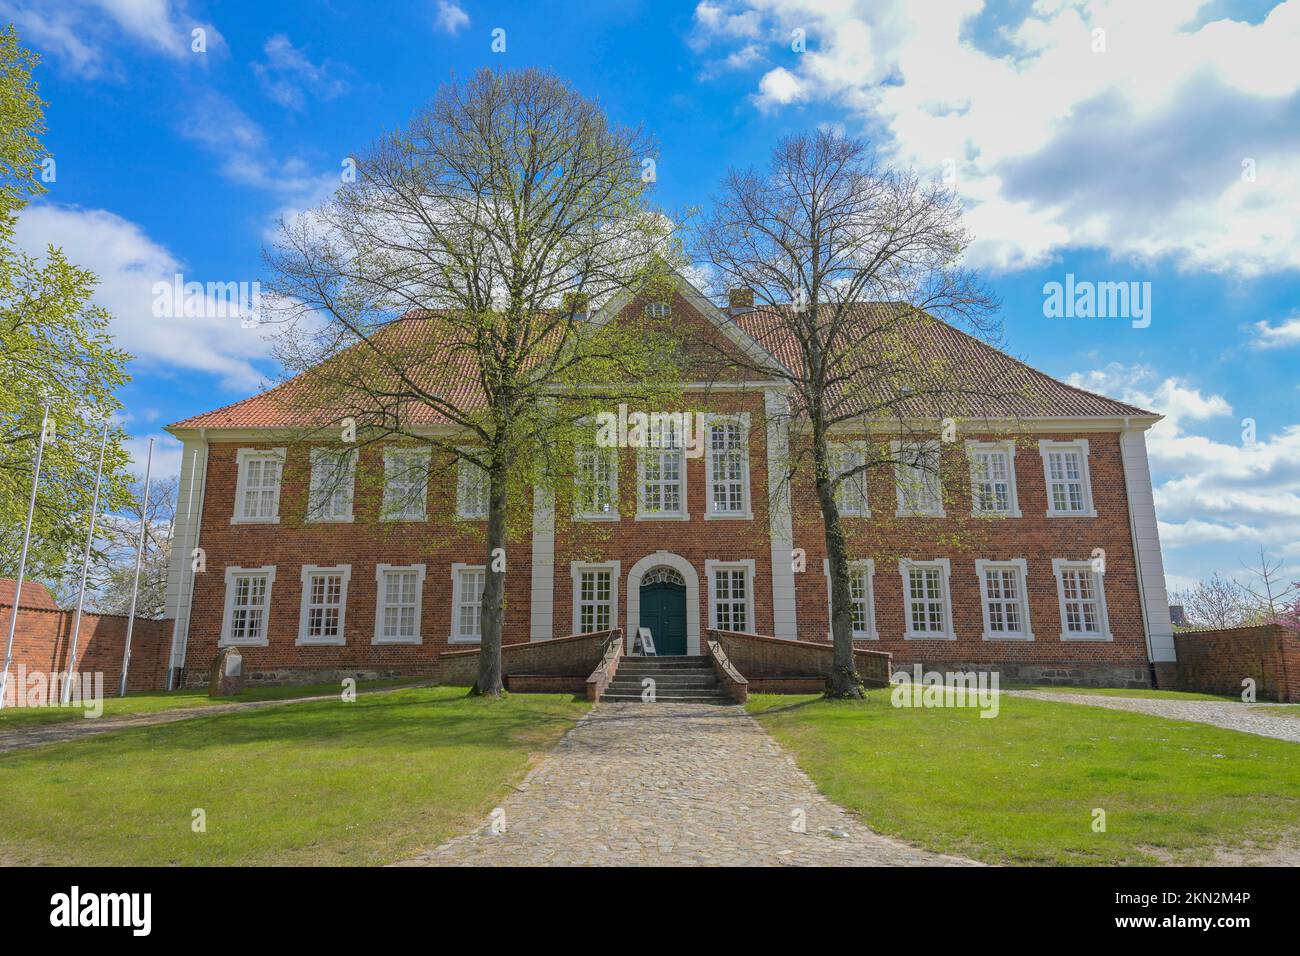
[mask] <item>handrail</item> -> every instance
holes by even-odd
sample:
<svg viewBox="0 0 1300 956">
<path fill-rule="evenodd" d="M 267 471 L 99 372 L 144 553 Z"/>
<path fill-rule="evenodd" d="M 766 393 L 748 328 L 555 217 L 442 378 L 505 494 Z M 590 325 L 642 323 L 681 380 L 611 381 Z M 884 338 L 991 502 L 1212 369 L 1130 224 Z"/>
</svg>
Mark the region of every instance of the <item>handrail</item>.
<svg viewBox="0 0 1300 956">
<path fill-rule="evenodd" d="M 731 663 L 720 643 L 715 640 L 709 640 L 707 644 L 708 652 L 716 674 L 736 702 L 742 704 L 746 702 L 748 694 L 748 681 Z"/>
<path fill-rule="evenodd" d="M 601 660 L 588 678 L 586 686 L 587 701 L 596 702 L 604 692 L 615 675 L 617 667 L 623 651 L 623 641 L 621 629 L 615 627 L 606 641 Z"/>
</svg>

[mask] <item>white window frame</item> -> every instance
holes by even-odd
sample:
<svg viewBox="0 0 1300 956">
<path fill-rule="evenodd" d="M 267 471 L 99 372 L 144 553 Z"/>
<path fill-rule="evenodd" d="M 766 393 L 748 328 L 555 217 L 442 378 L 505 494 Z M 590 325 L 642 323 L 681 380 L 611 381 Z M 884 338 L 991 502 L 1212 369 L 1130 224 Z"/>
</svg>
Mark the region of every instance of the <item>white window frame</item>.
<svg viewBox="0 0 1300 956">
<path fill-rule="evenodd" d="M 891 453 L 895 461 L 896 517 L 945 517 L 942 475 L 940 471 L 942 464 L 942 444 L 936 440 L 909 442 L 895 441 L 891 442 Z M 935 510 L 918 510 L 910 507 L 904 489 L 909 483 L 904 476 L 913 471 L 918 471 L 925 482 L 933 481 L 935 486 Z M 936 474 L 906 466 L 899 460 L 904 448 L 919 446 L 934 450 L 936 457 Z"/>
<path fill-rule="evenodd" d="M 380 563 L 376 565 L 375 574 L 376 580 L 375 623 L 372 643 L 376 645 L 422 645 L 422 598 L 426 573 L 426 564 L 397 565 Z M 411 636 L 395 637 L 385 637 L 384 632 L 384 613 L 388 606 L 386 602 L 386 585 L 385 576 L 389 573 L 414 573 L 416 577 L 414 612 L 415 634 Z"/>
<path fill-rule="evenodd" d="M 879 640 L 875 608 L 875 588 L 874 584 L 875 566 L 874 559 L 853 559 L 848 562 L 850 574 L 865 573 L 866 583 L 864 601 L 867 630 L 854 629 L 852 635 L 855 640 Z M 824 559 L 824 574 L 826 583 L 828 619 L 828 639 L 833 639 L 831 580 L 828 559 Z"/>
<path fill-rule="evenodd" d="M 232 646 L 243 647 L 267 646 L 269 642 L 269 629 L 273 586 L 276 574 L 276 566 L 264 566 L 260 567 L 226 567 L 225 572 L 225 582 L 226 590 L 221 630 L 218 647 Z M 262 575 L 266 578 L 264 602 L 262 606 L 262 637 L 256 640 L 234 640 L 231 636 L 231 627 L 233 619 L 235 592 L 235 577 Z"/>
<path fill-rule="evenodd" d="M 871 512 L 867 486 L 867 472 L 864 470 L 846 482 L 842 482 L 837 486 L 835 498 L 838 511 L 843 517 L 871 517 Z M 868 447 L 866 441 L 828 442 L 828 452 L 833 477 L 865 463 L 868 455 Z M 857 459 L 846 467 L 844 461 L 845 456 Z"/>
<path fill-rule="evenodd" d="M 609 600 L 610 618 L 609 629 L 618 627 L 619 592 L 621 565 L 620 561 L 604 562 L 585 562 L 573 561 L 570 566 L 573 587 L 572 608 L 572 633 L 596 633 L 581 631 L 581 610 L 582 606 L 581 581 L 584 572 L 595 573 L 608 572 L 610 576 L 610 596 Z"/>
<path fill-rule="evenodd" d="M 662 319 L 666 318 L 671 314 L 672 308 L 671 303 L 662 301 L 655 301 L 653 302 L 647 302 L 643 307 L 643 314 L 650 319 Z"/>
<path fill-rule="evenodd" d="M 1027 562 L 1025 558 L 1004 560 L 975 560 L 975 568 L 978 582 L 983 621 L 983 641 L 1011 641 L 1022 642 L 1034 640 L 1030 615 L 1027 580 Z M 1012 570 L 1018 572 L 1018 602 L 1021 618 L 1022 629 L 1018 632 L 994 631 L 992 627 L 990 599 L 987 590 L 986 572 Z"/>
<path fill-rule="evenodd" d="M 384 448 L 384 486 L 379 520 L 392 522 L 409 521 L 427 521 L 428 479 L 430 456 L 430 450 L 426 448 L 396 446 Z M 399 470 L 397 464 L 399 459 L 419 460 L 419 464 L 415 466 L 423 476 L 419 498 L 419 514 L 412 510 L 395 511 L 394 495 L 390 491 L 392 478 Z M 401 504 L 405 509 L 412 504 L 409 496 L 404 494 Z"/>
<path fill-rule="evenodd" d="M 310 469 L 308 489 L 308 500 L 304 521 L 308 523 L 348 523 L 353 521 L 353 516 L 355 493 L 355 475 L 357 455 L 355 449 L 338 449 L 330 447 L 317 447 L 310 450 L 309 457 Z M 324 468 L 329 460 L 345 459 L 346 512 L 338 515 L 316 515 L 316 511 L 318 490 L 317 486 L 318 468 Z M 329 499 L 333 500 L 332 492 Z"/>
<path fill-rule="evenodd" d="M 898 564 L 903 588 L 904 640 L 956 640 L 950 585 L 951 569 L 950 559 L 941 558 L 929 560 L 901 559 Z M 909 573 L 912 568 L 923 570 L 939 570 L 942 589 L 942 610 L 944 614 L 945 630 L 941 632 L 931 631 L 913 631 L 912 623 Z"/>
<path fill-rule="evenodd" d="M 745 610 L 747 630 L 742 633 L 757 633 L 754 617 L 755 597 L 754 593 L 755 561 L 751 559 L 736 561 L 710 560 L 705 561 L 705 569 L 708 586 L 710 628 L 719 628 L 717 615 L 718 603 L 715 571 L 727 571 L 742 570 L 745 574 Z"/>
<path fill-rule="evenodd" d="M 457 462 L 457 491 L 456 510 L 457 518 L 461 520 L 485 520 L 488 516 L 490 501 L 490 485 L 488 472 L 472 462 L 460 457 Z M 481 482 L 482 511 L 470 509 L 472 491 L 476 482 Z"/>
<path fill-rule="evenodd" d="M 753 520 L 750 486 L 751 478 L 749 449 L 750 417 L 748 413 L 728 414 L 710 414 L 700 415 L 704 429 L 704 452 L 706 483 L 705 520 Z M 740 431 L 741 473 L 739 480 L 741 495 L 741 508 L 719 512 L 714 509 L 714 486 L 715 482 L 712 440 L 714 429 L 720 426 L 736 426 Z M 737 479 L 727 479 L 728 485 Z"/>
<path fill-rule="evenodd" d="M 1051 517 L 1097 517 L 1091 485 L 1089 458 L 1089 442 L 1085 439 L 1066 441 L 1040 440 L 1039 448 L 1043 463 L 1047 507 L 1046 516 Z M 1053 480 L 1050 475 L 1050 453 L 1055 452 L 1065 452 L 1074 451 L 1078 453 L 1080 461 L 1080 479 L 1082 486 L 1082 509 L 1077 511 L 1059 510 L 1055 508 L 1052 490 Z"/>
<path fill-rule="evenodd" d="M 969 468 L 972 500 L 971 505 L 972 516 L 982 517 L 1021 518 L 1022 514 L 1019 506 L 1015 470 L 1015 441 L 967 441 L 965 445 Z M 976 476 L 976 456 L 983 454 L 996 454 L 1005 453 L 1007 464 L 1008 506 L 1007 511 L 987 511 L 979 508 L 980 498 L 977 489 L 979 481 Z"/>
<path fill-rule="evenodd" d="M 1091 561 L 1083 560 L 1053 559 L 1052 564 L 1056 584 L 1062 641 L 1106 642 L 1114 640 L 1110 627 L 1105 591 L 1105 574 L 1094 569 Z M 1101 631 L 1086 633 L 1073 633 L 1068 631 L 1063 572 L 1067 570 L 1079 571 L 1083 570 L 1091 574 L 1097 591 L 1098 617 Z"/>
<path fill-rule="evenodd" d="M 346 617 L 348 593 L 351 570 L 351 564 L 344 564 L 333 566 L 307 565 L 302 567 L 300 574 L 302 586 L 301 592 L 299 629 L 296 644 L 311 646 L 341 646 L 346 644 Z M 309 637 L 308 633 L 311 603 L 311 592 L 313 576 L 340 576 L 338 635 L 334 637 Z"/>
<path fill-rule="evenodd" d="M 618 485 L 619 471 L 619 449 L 615 447 L 605 447 L 597 445 L 585 445 L 575 449 L 575 491 L 573 521 L 618 521 L 620 517 Z M 581 477 L 584 466 L 584 458 L 590 455 L 605 457 L 609 472 L 606 482 L 610 503 L 609 512 L 583 510 Z"/>
<path fill-rule="evenodd" d="M 232 524 L 278 524 L 280 520 L 280 499 L 283 488 L 284 469 L 287 449 L 282 447 L 269 449 L 261 448 L 239 448 L 236 456 L 237 478 Z M 244 500 L 247 489 L 247 464 L 253 460 L 273 460 L 278 462 L 278 473 L 272 514 L 268 516 L 249 516 L 244 513 Z"/>
<path fill-rule="evenodd" d="M 452 589 L 451 614 L 449 644 L 480 644 L 482 636 L 482 600 L 480 594 L 479 631 L 477 635 L 467 637 L 459 635 L 463 584 L 461 579 L 463 572 L 477 571 L 483 574 L 484 589 L 486 585 L 486 566 L 460 563 L 453 563 L 451 567 Z"/>
<path fill-rule="evenodd" d="M 648 443 L 637 449 L 637 509 L 636 520 L 641 521 L 665 520 L 670 521 L 689 521 L 688 486 L 688 458 L 686 454 L 687 437 L 684 433 L 677 436 L 678 446 L 673 449 L 666 448 Z M 651 511 L 646 508 L 646 456 L 651 455 L 662 455 L 666 452 L 674 452 L 679 456 L 680 466 L 677 484 L 680 507 L 677 511 Z M 683 423 L 675 416 L 672 420 L 678 425 Z M 657 436 L 647 435 L 648 442 Z"/>
</svg>

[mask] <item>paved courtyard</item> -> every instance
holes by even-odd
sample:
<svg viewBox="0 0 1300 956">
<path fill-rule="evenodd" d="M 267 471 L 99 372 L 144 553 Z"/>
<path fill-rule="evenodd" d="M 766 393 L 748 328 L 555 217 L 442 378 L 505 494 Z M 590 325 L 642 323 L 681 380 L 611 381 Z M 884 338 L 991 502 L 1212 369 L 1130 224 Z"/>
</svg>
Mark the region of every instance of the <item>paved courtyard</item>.
<svg viewBox="0 0 1300 956">
<path fill-rule="evenodd" d="M 795 763 L 740 706 L 661 703 L 601 703 L 580 722 L 501 805 L 496 834 L 490 822 L 403 865 L 969 865 L 970 861 L 923 851 L 871 831 L 821 795 Z"/>
<path fill-rule="evenodd" d="M 1167 718 L 1208 724 L 1227 729 L 1300 743 L 1300 718 L 1270 715 L 1269 710 L 1276 705 L 1239 703 L 1230 701 L 1210 701 L 1117 697 L 1099 695 L 1028 691 L 1010 691 L 1015 695 L 1053 702 L 1081 704 L 1140 713 Z"/>
</svg>

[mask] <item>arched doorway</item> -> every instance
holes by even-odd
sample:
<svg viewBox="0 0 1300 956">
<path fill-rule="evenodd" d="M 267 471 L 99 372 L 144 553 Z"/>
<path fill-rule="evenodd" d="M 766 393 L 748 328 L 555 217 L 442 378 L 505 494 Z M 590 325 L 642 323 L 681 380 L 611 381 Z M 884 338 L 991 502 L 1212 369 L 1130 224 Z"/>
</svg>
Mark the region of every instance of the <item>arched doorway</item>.
<svg viewBox="0 0 1300 956">
<path fill-rule="evenodd" d="M 682 575 L 672 567 L 661 565 L 651 569 L 642 576 L 639 592 L 639 626 L 650 629 L 657 653 L 662 656 L 685 655 L 687 651 L 686 582 Z"/>
<path fill-rule="evenodd" d="M 676 572 L 685 585 L 685 630 L 686 636 L 685 655 L 697 655 L 702 654 L 699 576 L 694 566 L 683 557 L 665 550 L 659 550 L 644 556 L 628 570 L 625 593 L 626 597 L 626 652 L 631 653 L 637 627 L 644 623 L 648 627 L 654 626 L 643 621 L 641 615 L 641 586 L 645 578 L 658 568 L 665 568 Z M 665 652 L 658 647 L 659 633 L 652 630 L 659 654 Z"/>
</svg>

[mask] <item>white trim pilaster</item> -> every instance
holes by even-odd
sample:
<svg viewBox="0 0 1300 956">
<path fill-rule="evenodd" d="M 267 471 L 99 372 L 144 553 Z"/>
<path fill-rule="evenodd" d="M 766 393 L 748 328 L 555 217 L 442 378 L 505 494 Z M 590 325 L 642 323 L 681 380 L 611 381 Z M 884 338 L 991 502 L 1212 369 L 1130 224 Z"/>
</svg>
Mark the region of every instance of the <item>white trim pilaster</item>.
<svg viewBox="0 0 1300 956">
<path fill-rule="evenodd" d="M 773 633 L 777 638 L 797 640 L 797 607 L 793 565 L 794 547 L 789 483 L 782 478 L 789 461 L 789 405 L 787 397 L 779 388 L 764 389 L 765 405 L 771 570 L 772 580 Z"/>
</svg>

